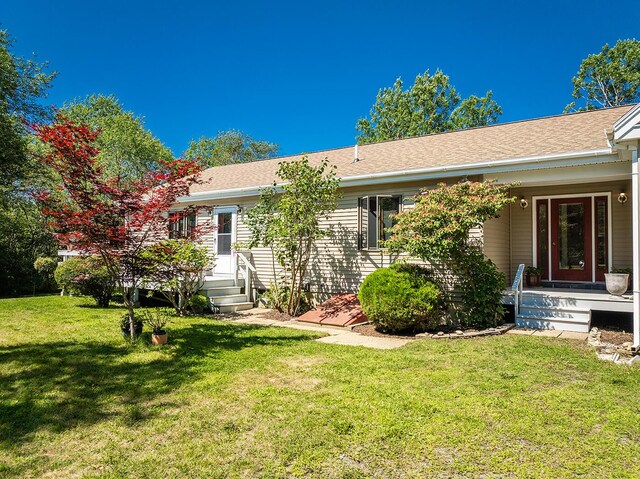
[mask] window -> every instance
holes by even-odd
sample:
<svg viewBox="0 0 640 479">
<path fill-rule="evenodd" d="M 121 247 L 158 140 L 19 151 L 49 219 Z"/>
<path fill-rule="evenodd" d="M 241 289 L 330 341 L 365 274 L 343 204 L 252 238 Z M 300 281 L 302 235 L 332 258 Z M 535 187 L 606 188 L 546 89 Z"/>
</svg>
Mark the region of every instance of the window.
<svg viewBox="0 0 640 479">
<path fill-rule="evenodd" d="M 217 214 L 217 255 L 231 255 L 232 226 L 232 220 L 233 216 L 231 212 Z"/>
<path fill-rule="evenodd" d="M 596 281 L 604 281 L 604 274 L 608 272 L 608 211 L 607 196 L 601 196 L 599 197 L 595 197 L 595 219 L 596 223 L 595 228 L 596 250 Z"/>
<path fill-rule="evenodd" d="M 390 235 L 387 230 L 393 226 L 393 216 L 399 213 L 401 209 L 402 197 L 398 195 L 379 195 L 359 198 L 359 249 L 379 249 L 381 241 L 388 239 Z"/>
<path fill-rule="evenodd" d="M 169 221 L 169 239 L 176 239 L 189 237 L 193 234 L 196 224 L 196 216 L 193 214 Z M 171 214 L 176 214 L 175 212 Z"/>
<path fill-rule="evenodd" d="M 546 279 L 549 277 L 548 272 L 549 271 L 548 264 L 548 246 L 549 242 L 548 219 L 548 200 L 539 200 L 537 203 L 537 239 L 538 243 L 537 262 L 537 267 L 543 270 L 542 277 Z"/>
</svg>

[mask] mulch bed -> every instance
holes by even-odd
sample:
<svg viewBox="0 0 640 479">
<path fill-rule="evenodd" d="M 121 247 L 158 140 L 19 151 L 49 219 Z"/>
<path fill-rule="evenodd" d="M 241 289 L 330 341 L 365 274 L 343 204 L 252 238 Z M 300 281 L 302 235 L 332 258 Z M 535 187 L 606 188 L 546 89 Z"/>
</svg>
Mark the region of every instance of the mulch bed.
<svg viewBox="0 0 640 479">
<path fill-rule="evenodd" d="M 417 339 L 427 337 L 433 337 L 440 332 L 438 331 L 432 331 L 425 333 L 418 333 L 390 334 L 382 333 L 376 330 L 373 324 L 368 324 L 358 325 L 352 328 L 352 330 L 366 336 L 383 337 L 409 339 Z M 502 334 L 506 330 L 502 328 L 508 328 L 508 324 L 503 327 L 500 327 L 482 330 L 472 329 L 473 328 L 461 330 L 465 333 L 460 335 L 455 334 L 456 328 L 450 328 L 441 330 L 443 334 L 442 339 L 449 338 L 455 339 L 460 338 L 460 339 L 478 336 L 493 335 Z M 435 339 L 441 339 L 439 337 Z"/>
<path fill-rule="evenodd" d="M 373 324 L 363 324 L 352 327 L 352 331 L 362 334 L 363 336 L 382 337 L 388 337 L 406 339 L 415 339 L 417 335 L 413 334 L 405 334 L 403 335 L 382 333 L 376 330 Z"/>
<path fill-rule="evenodd" d="M 624 331 L 614 327 L 604 327 L 599 329 L 601 333 L 601 341 L 611 343 L 616 345 L 620 345 L 626 342 L 633 342 L 633 334 L 629 332 Z"/>
<path fill-rule="evenodd" d="M 260 313 L 260 317 L 266 319 L 276 321 L 281 321 L 283 322 L 292 320 L 294 318 L 285 313 L 282 313 L 276 310 L 267 309 Z"/>
</svg>

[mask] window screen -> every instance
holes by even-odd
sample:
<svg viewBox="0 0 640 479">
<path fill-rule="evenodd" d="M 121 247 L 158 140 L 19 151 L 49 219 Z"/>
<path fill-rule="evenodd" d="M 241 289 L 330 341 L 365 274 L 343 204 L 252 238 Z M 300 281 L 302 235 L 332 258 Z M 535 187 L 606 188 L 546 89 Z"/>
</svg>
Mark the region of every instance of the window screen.
<svg viewBox="0 0 640 479">
<path fill-rule="evenodd" d="M 380 195 L 359 198 L 358 202 L 359 208 L 359 248 L 373 250 L 380 248 L 380 242 L 388 239 L 390 235 L 387 229 L 393 227 L 393 216 L 399 213 L 401 209 L 402 197 L 398 195 L 391 195 L 387 196 Z"/>
</svg>

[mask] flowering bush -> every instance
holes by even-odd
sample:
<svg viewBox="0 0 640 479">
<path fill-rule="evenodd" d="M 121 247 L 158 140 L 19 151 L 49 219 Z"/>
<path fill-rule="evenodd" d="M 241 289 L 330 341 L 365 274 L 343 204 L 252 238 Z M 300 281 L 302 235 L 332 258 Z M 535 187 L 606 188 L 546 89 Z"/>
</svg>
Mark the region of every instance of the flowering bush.
<svg viewBox="0 0 640 479">
<path fill-rule="evenodd" d="M 465 326 L 494 326 L 501 320 L 503 310 L 500 299 L 505 285 L 505 277 L 490 260 L 484 256 L 481 236 L 473 237 L 470 232 L 475 229 L 481 230 L 487 220 L 498 217 L 502 208 L 516 200 L 509 195 L 510 188 L 515 185 L 500 185 L 487 182 L 464 181 L 453 185 L 439 184 L 437 188 L 424 191 L 416 196 L 414 208 L 403 211 L 397 216 L 395 225 L 390 229 L 392 237 L 384 244 L 391 252 L 405 252 L 430 263 L 443 265 L 455 276 L 462 301 L 462 314 L 458 321 Z"/>
</svg>

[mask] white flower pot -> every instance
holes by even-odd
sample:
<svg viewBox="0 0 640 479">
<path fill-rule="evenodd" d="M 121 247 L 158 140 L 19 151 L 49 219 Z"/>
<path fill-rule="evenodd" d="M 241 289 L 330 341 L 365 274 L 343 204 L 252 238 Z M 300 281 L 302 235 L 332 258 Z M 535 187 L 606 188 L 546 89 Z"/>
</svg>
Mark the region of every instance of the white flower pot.
<svg viewBox="0 0 640 479">
<path fill-rule="evenodd" d="M 629 274 L 610 273 L 605 275 L 606 289 L 612 295 L 621 296 L 627 291 L 628 287 Z"/>
</svg>

